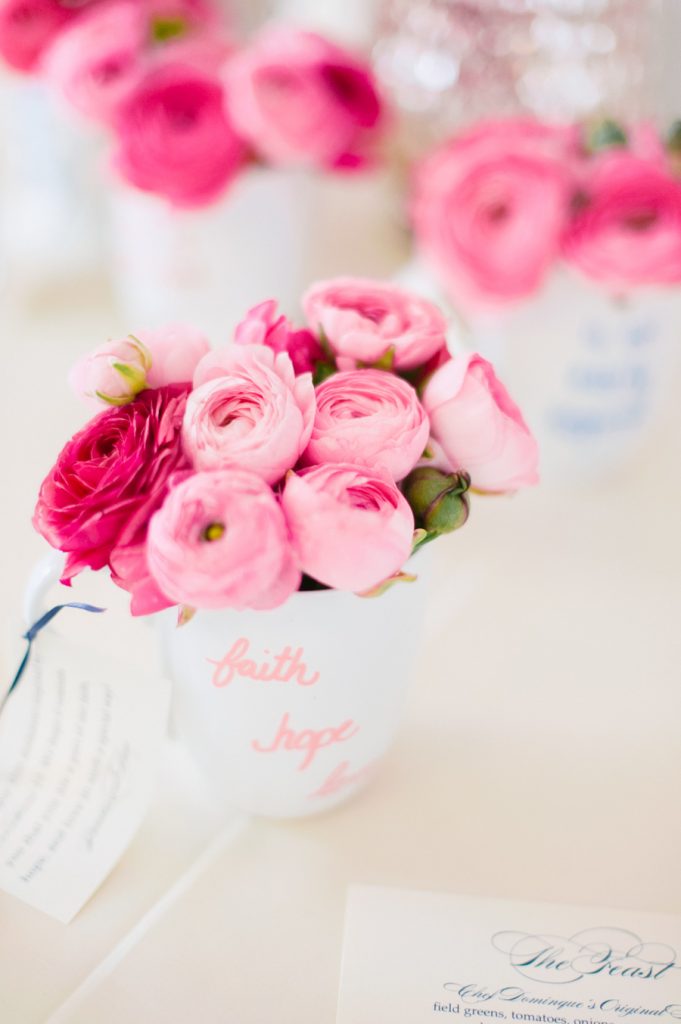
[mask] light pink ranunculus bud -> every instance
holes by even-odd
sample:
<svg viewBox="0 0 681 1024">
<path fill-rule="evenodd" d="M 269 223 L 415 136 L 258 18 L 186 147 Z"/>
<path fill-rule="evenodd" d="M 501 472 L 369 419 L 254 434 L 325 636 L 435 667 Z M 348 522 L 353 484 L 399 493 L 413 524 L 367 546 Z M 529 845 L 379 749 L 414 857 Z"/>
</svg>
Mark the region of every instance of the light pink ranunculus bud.
<svg viewBox="0 0 681 1024">
<path fill-rule="evenodd" d="M 69 375 L 69 383 L 76 394 L 85 399 L 94 399 L 109 405 L 122 405 L 128 403 L 147 386 L 147 374 L 151 365 L 151 354 L 141 340 L 131 334 L 126 338 L 112 341 L 80 359 L 72 368 Z"/>
<path fill-rule="evenodd" d="M 276 300 L 268 300 L 252 308 L 234 330 L 236 344 L 249 345 L 257 344 L 269 346 L 274 352 L 286 352 L 291 359 L 296 375 L 313 371 L 317 362 L 324 358 L 324 352 L 313 334 L 308 329 L 296 330 L 284 315 L 276 315 Z"/>
<path fill-rule="evenodd" d="M 621 149 L 613 149 L 593 159 L 591 173 L 585 182 L 582 206 L 567 227 L 563 241 L 563 256 L 588 277 L 617 291 L 627 291 L 636 286 L 676 284 L 681 281 L 681 183 L 658 158 L 646 159 Z"/>
<path fill-rule="evenodd" d="M 151 359 L 151 365 L 147 374 L 147 386 L 154 388 L 172 383 L 191 382 L 198 363 L 210 350 L 210 344 L 205 335 L 195 328 L 182 324 L 170 324 L 161 328 L 139 331 L 136 336 L 144 345 L 148 351 Z"/>
<path fill-rule="evenodd" d="M 44 71 L 47 78 L 76 110 L 88 117 L 106 122 L 141 74 L 144 52 L 148 44 L 148 20 L 143 6 L 133 0 L 113 0 L 96 4 L 64 29 L 50 48 L 44 62 Z"/>
<path fill-rule="evenodd" d="M 370 364 L 391 356 L 394 368 L 399 370 L 422 366 L 440 350 L 446 347 L 446 320 L 438 308 L 426 300 L 395 285 L 375 280 L 349 277 L 318 282 L 312 285 L 303 298 L 303 307 L 310 327 L 318 334 L 322 332 L 337 357 L 340 369 L 351 369 L 359 363 Z"/>
<path fill-rule="evenodd" d="M 240 171 L 246 156 L 245 145 L 235 131 L 224 109 L 223 88 L 213 67 L 200 68 L 199 43 L 168 47 L 167 58 L 156 60 L 117 108 L 113 120 L 116 142 L 113 163 L 122 178 L 139 189 L 161 196 L 177 207 L 201 207 L 217 199 Z"/>
<path fill-rule="evenodd" d="M 384 110 L 370 66 L 319 35 L 294 28 L 268 28 L 250 44 L 236 53 L 225 65 L 226 101 L 232 119 L 238 130 L 260 156 L 275 165 L 300 164 L 327 168 L 354 169 L 371 159 L 379 131 L 383 126 Z"/>
<path fill-rule="evenodd" d="M 414 518 L 409 504 L 392 481 L 359 467 L 346 464 L 326 464 L 288 475 L 282 497 L 282 505 L 303 571 L 319 582 L 337 589 L 358 592 L 370 590 L 401 569 L 411 552 L 414 529 Z"/>
<path fill-rule="evenodd" d="M 161 508 L 152 518 L 147 537 L 147 565 L 160 590 L 177 603 L 197 608 L 268 609 L 282 604 L 300 585 L 301 573 L 297 566 L 282 509 L 270 487 L 256 474 L 237 468 L 192 473 L 173 487 Z"/>
<path fill-rule="evenodd" d="M 277 354 L 265 345 L 244 346 L 240 345 L 212 351 L 199 362 L 194 375 L 195 389 L 188 400 L 183 432 L 185 448 L 197 469 L 213 469 L 228 466 L 243 466 L 260 476 L 272 485 L 295 465 L 309 440 L 315 413 L 315 394 L 310 373 L 296 376 L 290 359 L 285 352 Z"/>
<path fill-rule="evenodd" d="M 440 146 L 422 162 L 416 173 L 412 217 L 418 247 L 457 304 L 468 314 L 513 303 L 536 292 L 559 254 L 560 240 L 574 186 L 577 161 L 576 136 L 571 130 L 549 126 L 527 118 L 484 122 Z"/>
<path fill-rule="evenodd" d="M 419 460 L 426 446 L 429 433 L 428 418 L 412 386 L 392 373 L 371 369 L 342 371 L 328 378 L 316 388 L 317 410 L 309 443 L 304 458 L 305 464 L 348 463 L 375 471 L 385 470 L 397 482 L 406 476 Z"/>
<path fill-rule="evenodd" d="M 510 492 L 538 482 L 538 447 L 518 408 L 494 373 L 492 365 L 476 353 L 454 357 L 437 370 L 426 385 L 422 400 L 430 419 L 432 434 L 447 458 L 450 470 L 454 472 L 464 471 L 470 476 L 472 488 L 485 492 Z"/>
</svg>

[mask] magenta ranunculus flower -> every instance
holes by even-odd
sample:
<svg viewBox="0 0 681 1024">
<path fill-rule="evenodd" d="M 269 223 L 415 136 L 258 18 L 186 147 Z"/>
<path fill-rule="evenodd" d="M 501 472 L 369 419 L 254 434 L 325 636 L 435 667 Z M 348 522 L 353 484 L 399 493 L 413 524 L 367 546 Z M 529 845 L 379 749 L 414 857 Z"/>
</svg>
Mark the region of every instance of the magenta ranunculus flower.
<svg viewBox="0 0 681 1024">
<path fill-rule="evenodd" d="M 429 434 L 428 418 L 411 385 L 390 373 L 378 370 L 366 369 L 340 372 L 330 377 L 316 388 L 317 410 L 310 440 L 304 458 L 305 464 L 334 463 L 348 463 L 375 471 L 385 470 L 395 481 L 404 478 L 418 461 L 426 446 Z"/>
<path fill-rule="evenodd" d="M 538 447 L 518 408 L 496 376 L 490 363 L 477 354 L 452 358 L 435 372 L 426 386 L 422 400 L 429 417 L 433 437 L 446 457 L 450 471 L 464 471 L 470 475 L 472 488 L 486 492 L 509 492 L 538 482 Z"/>
<path fill-rule="evenodd" d="M 276 353 L 285 352 L 290 356 L 296 375 L 313 371 L 317 362 L 324 358 L 324 353 L 319 343 L 311 331 L 294 329 L 288 320 L 284 315 L 276 315 L 276 300 L 268 300 L 252 308 L 235 329 L 235 340 L 237 344 L 250 345 L 266 345 Z"/>
<path fill-rule="evenodd" d="M 67 582 L 84 568 L 100 569 L 110 565 L 115 583 L 132 593 L 132 613 L 143 614 L 167 606 L 170 602 L 150 583 L 142 548 L 150 516 L 163 502 L 171 475 L 189 466 L 181 445 L 181 427 L 188 390 L 187 384 L 143 391 L 133 402 L 101 412 L 67 443 L 41 487 L 33 521 L 35 527 L 53 547 L 68 554 L 63 581 Z"/>
<path fill-rule="evenodd" d="M 147 559 L 150 570 L 160 589 L 176 602 L 196 608 L 273 608 L 284 602 L 299 586 L 301 574 L 295 560 L 283 512 L 271 488 L 258 476 L 243 469 L 230 468 L 190 474 L 172 489 L 161 508 L 152 518 L 147 541 Z"/>
<path fill-rule="evenodd" d="M 310 374 L 296 375 L 287 353 L 276 353 L 264 345 L 230 347 L 212 351 L 199 362 L 194 375 L 195 389 L 188 400 L 183 430 L 185 448 L 196 469 L 213 469 L 228 466 L 242 466 L 261 476 L 267 482 L 273 484 L 295 465 L 309 440 L 315 413 L 315 394 Z"/>
<path fill-rule="evenodd" d="M 339 369 L 351 369 L 358 363 L 371 364 L 392 352 L 394 367 L 399 370 L 421 366 L 446 346 L 446 321 L 439 309 L 428 301 L 395 285 L 368 279 L 347 277 L 315 283 L 303 296 L 303 307 L 309 324 L 316 333 L 322 332 L 338 359 Z"/>
<path fill-rule="evenodd" d="M 576 154 L 576 135 L 572 130 L 547 126 L 529 119 L 485 122 L 437 148 L 421 165 L 416 173 L 413 221 L 418 247 L 452 296 L 466 312 L 498 306 L 524 298 L 537 290 L 559 251 L 561 236 L 572 192 Z"/>
<path fill-rule="evenodd" d="M 382 127 L 383 111 L 374 78 L 368 65 L 319 35 L 291 28 L 274 28 L 267 30 L 250 45 L 235 54 L 227 63 L 225 73 L 227 103 L 233 123 L 261 157 L 274 164 L 302 164 L 331 168 L 354 168 L 367 162 L 373 154 L 378 130 Z"/>
<path fill-rule="evenodd" d="M 113 121 L 117 144 L 113 164 L 124 179 L 141 190 L 154 193 L 181 207 L 198 207 L 215 200 L 226 188 L 240 170 L 246 155 L 244 144 L 235 131 L 224 109 L 223 90 L 216 73 L 198 68 L 198 41 L 189 60 L 189 50 L 182 49 L 188 59 L 173 56 L 174 48 L 169 48 L 167 59 L 154 64 L 119 106 Z"/>
<path fill-rule="evenodd" d="M 67 25 L 79 17 L 81 12 L 80 7 L 71 5 L 61 0 L 1 0 L 0 5 L 0 54 L 8 64 L 18 71 L 29 72 L 35 71 L 48 48 Z"/>
<path fill-rule="evenodd" d="M 328 464 L 288 475 L 282 497 L 282 504 L 303 571 L 321 583 L 337 589 L 359 592 L 371 589 L 401 569 L 411 552 L 414 529 L 414 517 L 409 504 L 392 481 L 356 466 L 345 464 Z"/>
<path fill-rule="evenodd" d="M 644 158 L 617 148 L 594 159 L 592 169 L 585 183 L 582 206 L 567 227 L 563 243 L 563 256 L 590 278 L 613 289 L 629 290 L 632 286 L 677 284 L 681 279 L 681 181 L 674 177 L 658 157 Z"/>
</svg>

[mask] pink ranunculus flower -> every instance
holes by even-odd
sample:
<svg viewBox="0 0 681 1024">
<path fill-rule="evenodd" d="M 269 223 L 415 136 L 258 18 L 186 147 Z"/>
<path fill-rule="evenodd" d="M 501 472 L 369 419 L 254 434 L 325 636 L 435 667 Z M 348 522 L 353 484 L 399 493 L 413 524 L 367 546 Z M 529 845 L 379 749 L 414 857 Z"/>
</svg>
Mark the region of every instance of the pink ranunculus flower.
<svg viewBox="0 0 681 1024">
<path fill-rule="evenodd" d="M 416 173 L 413 223 L 419 248 L 455 301 L 467 312 L 476 312 L 516 301 L 533 293 L 540 286 L 559 252 L 560 239 L 572 191 L 576 162 L 576 136 L 570 130 L 550 127 L 528 119 L 485 122 L 439 147 L 421 165 Z"/>
<path fill-rule="evenodd" d="M 363 165 L 371 155 L 383 118 L 382 104 L 369 66 L 319 35 L 291 28 L 276 28 L 267 30 L 249 46 L 236 53 L 226 64 L 227 103 L 235 125 L 259 155 L 274 164 L 304 164 L 329 168 L 351 168 Z"/>
<path fill-rule="evenodd" d="M 401 569 L 411 552 L 414 528 L 413 513 L 405 498 L 391 480 L 351 464 L 326 464 L 288 475 L 282 497 L 282 504 L 303 571 L 319 582 L 337 589 L 359 592 L 371 589 Z"/>
<path fill-rule="evenodd" d="M 24 72 L 32 72 L 36 70 L 48 48 L 68 24 L 79 17 L 80 9 L 60 0 L 3 0 L 0 4 L 0 55 L 13 69 Z"/>
<path fill-rule="evenodd" d="M 373 364 L 392 351 L 394 369 L 401 370 L 421 366 L 446 346 L 446 321 L 440 310 L 430 302 L 393 284 L 359 278 L 340 278 L 313 284 L 303 298 L 303 306 L 308 322 L 314 331 L 323 333 L 338 359 L 340 369 L 349 369 L 360 363 Z"/>
<path fill-rule="evenodd" d="M 270 487 L 257 475 L 246 470 L 233 468 L 193 473 L 173 487 L 160 510 L 154 515 L 149 528 L 147 543 L 147 559 L 150 570 L 160 589 L 176 602 L 198 608 L 273 608 L 283 603 L 299 586 L 302 574 L 297 566 L 282 509 Z"/>
<path fill-rule="evenodd" d="M 236 176 L 245 159 L 245 146 L 234 130 L 224 110 L 222 87 L 216 74 L 209 69 L 203 70 L 198 67 L 197 53 L 181 58 L 171 56 L 176 48 L 170 47 L 167 58 L 155 63 L 118 107 L 113 122 L 117 144 L 113 163 L 123 179 L 142 190 L 154 193 L 181 207 L 198 207 L 215 200 Z"/>
<path fill-rule="evenodd" d="M 174 385 L 145 391 L 128 404 L 101 412 L 67 443 L 41 487 L 33 521 L 35 527 L 52 546 L 68 554 L 63 581 L 67 582 L 84 568 L 100 569 L 109 565 L 115 583 L 132 593 L 132 614 L 145 614 L 171 604 L 149 579 L 143 548 L 150 516 L 163 503 L 171 475 L 189 467 L 181 445 L 181 427 L 188 390 L 188 385 Z"/>
<path fill-rule="evenodd" d="M 44 64 L 44 71 L 49 81 L 56 86 L 73 107 L 86 116 L 107 122 L 117 106 L 141 76 L 143 55 L 148 43 L 149 26 L 144 7 L 134 0 L 112 0 L 94 6 L 64 29 L 48 51 Z"/>
<path fill-rule="evenodd" d="M 472 488 L 485 492 L 509 492 L 538 482 L 538 447 L 518 408 L 496 376 L 490 363 L 477 354 L 454 357 L 437 370 L 427 383 L 422 400 L 430 419 L 432 436 L 446 457 L 450 471 L 464 471 L 470 475 Z"/>
<path fill-rule="evenodd" d="M 296 330 L 284 315 L 276 315 L 276 300 L 268 300 L 252 308 L 235 329 L 235 342 L 244 345 L 266 345 L 276 353 L 285 352 L 289 355 L 297 375 L 313 371 L 317 362 L 324 358 L 324 352 L 312 332 L 306 329 Z"/>
<path fill-rule="evenodd" d="M 210 344 L 206 336 L 196 328 L 183 324 L 170 324 L 154 330 L 145 329 L 135 335 L 143 343 L 150 355 L 151 365 L 147 374 L 147 387 L 155 388 L 178 382 L 191 382 L 197 366 L 203 357 L 210 352 Z"/>
<path fill-rule="evenodd" d="M 563 253 L 566 259 L 590 278 L 616 290 L 624 290 L 643 285 L 671 285 L 681 281 L 681 184 L 658 159 L 645 159 L 623 150 L 612 150 L 593 160 L 593 168 L 587 181 L 582 205 L 567 227 L 563 241 Z"/>
<path fill-rule="evenodd" d="M 170 384 L 191 382 L 197 364 L 210 349 L 209 343 L 203 334 L 194 328 L 182 325 L 169 325 L 161 329 L 140 331 L 125 338 L 112 341 L 81 358 L 70 371 L 69 381 L 76 394 L 88 400 L 95 399 L 111 404 L 120 405 L 132 400 L 144 388 L 157 388 Z"/>
<path fill-rule="evenodd" d="M 306 464 L 333 463 L 346 463 L 386 472 L 398 482 L 416 465 L 426 446 L 429 433 L 428 418 L 411 385 L 393 374 L 378 370 L 364 369 L 339 372 L 321 383 L 316 390 L 317 410 L 309 444 L 304 457 Z"/>
<path fill-rule="evenodd" d="M 230 347 L 212 351 L 199 362 L 194 375 L 194 389 L 188 401 L 183 430 L 185 448 L 197 469 L 214 469 L 226 466 L 242 466 L 261 476 L 268 483 L 273 484 L 295 465 L 309 440 L 315 413 L 315 394 L 310 374 L 296 376 L 291 361 L 286 353 L 277 354 L 264 345 Z"/>
</svg>

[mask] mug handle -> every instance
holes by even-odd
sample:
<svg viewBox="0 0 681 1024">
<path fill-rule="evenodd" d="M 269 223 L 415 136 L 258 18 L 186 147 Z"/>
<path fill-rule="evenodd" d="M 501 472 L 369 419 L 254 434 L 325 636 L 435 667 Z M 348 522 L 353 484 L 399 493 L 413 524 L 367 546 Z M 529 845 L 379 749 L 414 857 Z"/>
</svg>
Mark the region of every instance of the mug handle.
<svg viewBox="0 0 681 1024">
<path fill-rule="evenodd" d="M 24 622 L 27 628 L 35 622 L 44 614 L 48 607 L 47 596 L 52 587 L 57 584 L 63 572 L 65 561 L 64 553 L 52 549 L 35 565 L 28 578 L 24 592 L 22 608 Z"/>
</svg>

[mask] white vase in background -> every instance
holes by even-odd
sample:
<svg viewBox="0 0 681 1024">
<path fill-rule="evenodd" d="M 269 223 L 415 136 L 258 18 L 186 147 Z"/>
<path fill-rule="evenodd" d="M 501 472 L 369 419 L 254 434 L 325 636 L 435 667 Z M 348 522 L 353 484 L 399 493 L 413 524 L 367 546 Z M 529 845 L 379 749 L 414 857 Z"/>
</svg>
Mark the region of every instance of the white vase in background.
<svg viewBox="0 0 681 1024">
<path fill-rule="evenodd" d="M 85 124 L 68 114 L 42 81 L 7 75 L 2 81 L 2 208 L 0 214 L 0 243 L 10 295 L 17 297 L 95 276 L 102 272 L 104 249 L 102 238 L 102 139 Z"/>
<path fill-rule="evenodd" d="M 681 363 L 681 293 L 675 289 L 639 289 L 618 298 L 566 269 L 560 269 L 539 294 L 489 323 L 473 325 L 471 344 L 490 357 L 539 441 L 542 479 L 566 482 L 598 478 L 623 466 L 642 449 L 663 412 L 677 380 Z"/>
<path fill-rule="evenodd" d="M 283 313 L 299 317 L 300 297 L 307 285 L 322 277 L 346 273 L 381 276 L 391 271 L 400 260 L 403 237 L 396 212 L 392 180 L 386 171 L 341 175 L 259 168 L 244 173 L 220 201 L 200 210 L 176 210 L 160 199 L 121 185 L 111 193 L 112 274 L 119 307 L 131 329 L 174 321 L 188 322 L 204 330 L 215 344 L 226 342 L 248 309 L 266 299 L 276 298 Z"/>
<path fill-rule="evenodd" d="M 160 615 L 164 663 L 174 682 L 174 721 L 178 735 L 188 746 L 216 795 L 224 805 L 271 818 L 306 816 L 324 811 L 349 798 L 369 780 L 399 728 L 405 694 L 419 646 L 426 593 L 425 580 L 397 584 L 380 597 L 367 598 L 332 590 L 297 592 L 282 607 L 269 611 L 201 611 L 188 623 L 178 628 L 176 608 Z M 418 573 L 422 555 L 414 557 L 414 571 Z"/>
</svg>

